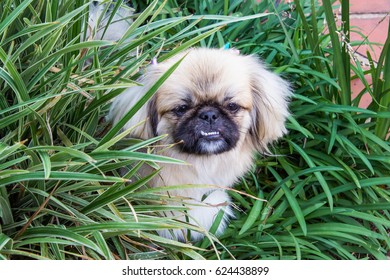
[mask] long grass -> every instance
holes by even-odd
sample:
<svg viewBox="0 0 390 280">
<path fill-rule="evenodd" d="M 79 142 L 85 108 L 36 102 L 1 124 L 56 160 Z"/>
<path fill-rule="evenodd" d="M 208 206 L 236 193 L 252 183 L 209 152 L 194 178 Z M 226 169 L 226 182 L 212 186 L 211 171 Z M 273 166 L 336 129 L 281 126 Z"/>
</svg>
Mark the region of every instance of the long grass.
<svg viewBox="0 0 390 280">
<path fill-rule="evenodd" d="M 283 4 L 269 0 L 258 3 L 250 1 L 137 1 L 137 12 L 132 17 L 134 23 L 118 43 L 97 40 L 83 41 L 88 13 L 88 1 L 5 0 L 0 7 L 0 259 L 386 259 L 390 248 L 390 148 L 389 143 L 390 35 L 385 43 L 381 56 L 368 70 L 363 70 L 358 61 L 352 60 L 347 37 L 339 35 L 354 31 L 348 24 L 339 24 L 333 16 L 333 1 L 323 0 L 323 6 L 312 0 Z M 110 101 L 127 88 L 136 84 L 136 80 L 153 57 L 164 60 L 191 46 L 223 47 L 227 42 L 245 54 L 258 55 L 276 72 L 292 82 L 295 94 L 290 108 L 292 115 L 288 122 L 289 134 L 272 148 L 276 156 L 258 156 L 252 171 L 230 193 L 236 206 L 236 217 L 222 236 L 214 236 L 220 216 L 204 240 L 195 244 L 167 240 L 157 235 L 156 230 L 183 228 L 204 231 L 197 227 L 163 216 L 163 211 L 186 211 L 189 205 L 171 206 L 178 198 L 162 196 L 158 190 L 145 187 L 151 178 L 158 175 L 158 163 L 185 164 L 177 160 L 154 155 L 148 151 L 164 136 L 142 140 L 125 138 L 129 131 L 120 132 L 120 126 L 111 127 L 105 120 Z M 168 72 L 128 114 L 123 121 L 130 118 L 167 78 Z M 351 96 L 350 83 L 353 78 L 361 79 L 365 88 L 354 101 Z M 373 100 L 366 110 L 355 106 L 363 94 L 371 94 Z M 143 163 L 156 168 L 156 172 L 144 178 L 137 175 Z M 348 21 L 347 10 L 348 1 L 342 1 L 342 20 Z M 373 82 L 369 84 L 364 75 L 371 75 Z"/>
</svg>

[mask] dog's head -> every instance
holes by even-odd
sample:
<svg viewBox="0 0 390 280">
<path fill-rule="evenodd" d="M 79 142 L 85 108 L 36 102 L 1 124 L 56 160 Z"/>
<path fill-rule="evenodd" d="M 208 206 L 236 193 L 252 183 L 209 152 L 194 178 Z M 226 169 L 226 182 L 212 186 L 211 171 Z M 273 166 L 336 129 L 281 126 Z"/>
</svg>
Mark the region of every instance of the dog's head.
<svg viewBox="0 0 390 280">
<path fill-rule="evenodd" d="M 128 123 L 127 128 L 148 117 L 147 127 L 139 127 L 134 129 L 133 136 L 146 138 L 158 135 L 167 134 L 167 143 L 179 143 L 173 148 L 182 153 L 201 155 L 221 154 L 234 149 L 266 151 L 268 144 L 280 137 L 286 132 L 285 121 L 288 115 L 288 100 L 290 93 L 288 84 L 277 75 L 267 70 L 259 60 L 252 56 L 242 56 L 233 51 L 225 50 L 200 48 L 191 50 L 159 64 L 150 66 L 141 81 L 144 86 L 131 88 L 114 102 L 111 112 L 115 120 L 120 118 L 131 100 L 139 98 L 176 62 L 185 55 L 179 66 L 160 88 L 146 106 Z"/>
</svg>

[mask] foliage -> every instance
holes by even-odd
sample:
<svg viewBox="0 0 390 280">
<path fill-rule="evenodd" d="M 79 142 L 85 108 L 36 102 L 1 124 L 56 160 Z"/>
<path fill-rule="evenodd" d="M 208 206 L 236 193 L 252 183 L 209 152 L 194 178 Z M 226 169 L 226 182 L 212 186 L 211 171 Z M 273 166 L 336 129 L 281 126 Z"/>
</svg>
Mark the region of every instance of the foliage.
<svg viewBox="0 0 390 280">
<path fill-rule="evenodd" d="M 137 1 L 141 12 L 133 15 L 134 22 L 122 40 L 117 43 L 95 40 L 83 41 L 88 10 L 88 1 L 5 0 L 0 9 L 0 259 L 30 258 L 37 259 L 351 259 L 385 259 L 390 247 L 389 229 L 390 225 L 390 150 L 388 135 L 390 119 L 389 79 L 390 35 L 387 40 L 380 59 L 365 71 L 356 60 L 351 60 L 347 43 L 348 23 L 339 28 L 334 19 L 330 0 L 324 0 L 321 7 L 313 0 L 297 1 L 289 5 L 268 0 L 257 4 L 253 1 Z M 160 162 L 183 164 L 176 160 L 151 154 L 147 148 L 158 142 L 159 137 L 142 141 L 124 138 L 128 132 L 119 133 L 119 126 L 110 128 L 104 121 L 110 101 L 128 87 L 134 85 L 140 70 L 156 55 L 161 61 L 190 46 L 223 47 L 227 42 L 245 54 L 257 54 L 277 72 L 292 82 L 295 94 L 290 107 L 292 114 L 288 122 L 289 134 L 273 147 L 276 156 L 259 156 L 251 173 L 230 192 L 237 206 L 236 217 L 222 236 L 216 238 L 211 231 L 203 241 L 196 244 L 175 242 L 158 236 L 155 230 L 175 228 L 198 228 L 158 215 L 164 210 L 172 209 L 185 211 L 186 206 L 170 206 L 164 202 L 170 199 L 144 186 L 155 174 L 133 180 L 142 164 L 156 165 Z M 361 79 L 366 89 L 352 101 L 349 82 L 354 78 Z M 367 109 L 356 107 L 362 94 L 371 94 L 373 100 Z M 342 1 L 343 20 L 348 21 L 347 1 Z M 130 166 L 125 175 L 119 176 L 122 166 Z M 139 102 L 132 110 L 127 119 L 141 107 Z M 150 96 L 169 74 L 168 72 L 156 85 Z M 365 74 L 373 77 L 372 85 L 367 82 Z"/>
</svg>

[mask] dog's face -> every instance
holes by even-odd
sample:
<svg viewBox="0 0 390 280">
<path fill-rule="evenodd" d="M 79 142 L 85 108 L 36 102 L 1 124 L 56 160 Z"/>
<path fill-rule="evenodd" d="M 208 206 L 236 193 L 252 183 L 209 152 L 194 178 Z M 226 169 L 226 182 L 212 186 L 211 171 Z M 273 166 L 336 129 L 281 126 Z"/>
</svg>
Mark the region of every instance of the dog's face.
<svg viewBox="0 0 390 280">
<path fill-rule="evenodd" d="M 194 61 L 190 61 L 192 57 L 186 57 L 179 67 L 161 88 L 155 98 L 155 110 L 158 120 L 155 124 L 157 135 L 166 134 L 170 135 L 174 143 L 179 143 L 177 148 L 186 153 L 197 154 L 219 154 L 230 150 L 236 147 L 238 142 L 247 134 L 251 120 L 250 113 L 253 108 L 253 101 L 248 73 L 240 72 L 221 63 L 220 65 L 210 64 L 200 58 L 193 57 Z"/>
<path fill-rule="evenodd" d="M 180 143 L 183 152 L 199 154 L 217 154 L 228 151 L 236 146 L 240 136 L 239 124 L 236 116 L 240 107 L 236 103 L 230 102 L 227 104 L 220 104 L 207 102 L 197 105 L 180 105 L 172 110 L 174 117 L 178 119 L 171 124 L 174 129 L 172 134 L 174 141 Z"/>
<path fill-rule="evenodd" d="M 267 143 L 282 135 L 285 130 L 284 121 L 287 114 L 287 105 L 286 96 L 288 89 L 284 81 L 268 71 L 254 57 L 240 56 L 232 51 L 197 49 L 189 52 L 176 70 L 161 87 L 150 103 L 149 110 L 152 128 L 155 135 L 167 134 L 171 143 L 179 143 L 174 147 L 184 153 L 203 155 L 220 154 L 241 146 L 246 141 L 250 141 L 253 146 L 266 148 Z M 150 70 L 151 78 L 158 73 L 163 73 L 177 60 L 173 60 L 156 65 Z"/>
<path fill-rule="evenodd" d="M 267 70 L 259 60 L 252 56 L 244 56 L 228 50 L 198 48 L 188 51 L 156 65 L 150 65 L 140 82 L 143 86 L 131 88 L 115 100 L 110 112 L 111 118 L 115 123 L 141 98 L 169 68 L 181 58 L 183 59 L 178 67 L 157 91 L 151 100 L 125 125 L 125 129 L 132 127 L 132 136 L 142 138 L 149 138 L 159 135 L 169 135 L 162 143 L 166 144 L 175 144 L 171 149 L 176 151 L 176 156 L 181 153 L 196 155 L 221 155 L 232 150 L 237 150 L 242 154 L 251 154 L 256 150 L 262 152 L 267 151 L 267 145 L 281 136 L 286 132 L 285 121 L 288 115 L 288 100 L 290 93 L 288 84 L 277 75 Z M 136 126 L 143 122 L 145 126 Z"/>
</svg>

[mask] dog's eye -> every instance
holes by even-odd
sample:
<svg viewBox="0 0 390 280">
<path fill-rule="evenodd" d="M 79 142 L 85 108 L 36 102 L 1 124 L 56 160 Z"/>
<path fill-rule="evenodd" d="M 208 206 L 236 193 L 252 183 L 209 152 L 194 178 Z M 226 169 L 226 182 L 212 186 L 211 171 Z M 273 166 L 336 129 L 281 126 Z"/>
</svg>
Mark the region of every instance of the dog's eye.
<svg viewBox="0 0 390 280">
<path fill-rule="evenodd" d="M 176 108 L 172 111 L 178 116 L 181 116 L 185 114 L 189 109 L 189 106 L 187 105 L 182 105 L 175 107 Z"/>
<path fill-rule="evenodd" d="M 240 109 L 240 107 L 237 103 L 231 102 L 227 105 L 227 108 L 230 112 L 235 113 Z"/>
</svg>

